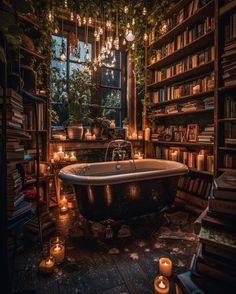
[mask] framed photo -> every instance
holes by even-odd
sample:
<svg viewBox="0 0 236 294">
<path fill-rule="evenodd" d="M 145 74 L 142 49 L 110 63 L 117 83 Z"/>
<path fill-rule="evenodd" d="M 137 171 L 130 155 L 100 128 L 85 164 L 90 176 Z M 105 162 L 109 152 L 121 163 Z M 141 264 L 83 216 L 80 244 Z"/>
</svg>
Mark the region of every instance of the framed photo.
<svg viewBox="0 0 236 294">
<path fill-rule="evenodd" d="M 199 132 L 199 126 L 196 124 L 191 124 L 187 125 L 187 141 L 190 142 L 196 142 L 197 140 L 197 139 Z"/>
</svg>

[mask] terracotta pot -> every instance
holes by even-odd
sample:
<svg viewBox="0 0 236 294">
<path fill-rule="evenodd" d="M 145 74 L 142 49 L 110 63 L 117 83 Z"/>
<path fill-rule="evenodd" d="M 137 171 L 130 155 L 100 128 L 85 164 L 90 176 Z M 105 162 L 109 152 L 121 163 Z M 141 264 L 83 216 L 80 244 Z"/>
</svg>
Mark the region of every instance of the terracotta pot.
<svg viewBox="0 0 236 294">
<path fill-rule="evenodd" d="M 76 125 L 72 125 L 68 126 L 67 130 L 69 139 L 72 140 L 82 140 L 83 136 L 83 126 L 82 124 L 78 124 Z"/>
</svg>

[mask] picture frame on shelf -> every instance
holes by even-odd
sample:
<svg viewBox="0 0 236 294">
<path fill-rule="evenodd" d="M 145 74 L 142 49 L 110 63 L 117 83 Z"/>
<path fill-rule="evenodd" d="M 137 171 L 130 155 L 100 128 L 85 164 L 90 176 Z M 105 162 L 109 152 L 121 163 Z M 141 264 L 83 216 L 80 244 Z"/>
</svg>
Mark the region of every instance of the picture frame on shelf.
<svg viewBox="0 0 236 294">
<path fill-rule="evenodd" d="M 199 126 L 196 124 L 188 124 L 187 127 L 187 142 L 197 142 L 197 138 L 199 133 Z"/>
</svg>

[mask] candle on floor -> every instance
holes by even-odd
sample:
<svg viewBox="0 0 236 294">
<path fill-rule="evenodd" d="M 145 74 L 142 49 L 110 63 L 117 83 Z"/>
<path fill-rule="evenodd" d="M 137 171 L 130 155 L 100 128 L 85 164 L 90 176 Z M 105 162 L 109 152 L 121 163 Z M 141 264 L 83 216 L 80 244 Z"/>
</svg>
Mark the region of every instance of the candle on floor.
<svg viewBox="0 0 236 294">
<path fill-rule="evenodd" d="M 204 170 L 204 155 L 202 154 L 198 154 L 197 157 L 197 170 L 202 171 Z"/>
<path fill-rule="evenodd" d="M 65 252 L 64 239 L 63 241 L 62 237 L 55 237 L 50 240 L 50 255 L 54 258 L 55 262 L 55 264 L 59 264 L 63 262 L 65 257 Z"/>
<path fill-rule="evenodd" d="M 164 258 L 160 258 L 159 263 L 159 272 L 163 275 L 167 277 L 170 277 L 172 274 L 172 261 L 168 258 L 162 257 Z"/>
<path fill-rule="evenodd" d="M 155 294 L 168 294 L 169 292 L 169 282 L 167 278 L 163 276 L 157 276 L 154 281 L 154 286 Z"/>
<path fill-rule="evenodd" d="M 67 213 L 68 209 L 68 201 L 66 197 L 64 195 L 63 197 L 60 204 L 60 213 L 62 214 Z"/>
<path fill-rule="evenodd" d="M 55 264 L 53 257 L 49 257 L 46 259 L 44 259 L 40 262 L 39 267 L 39 272 L 43 274 L 49 274 L 53 272 L 54 270 L 54 262 Z"/>
</svg>

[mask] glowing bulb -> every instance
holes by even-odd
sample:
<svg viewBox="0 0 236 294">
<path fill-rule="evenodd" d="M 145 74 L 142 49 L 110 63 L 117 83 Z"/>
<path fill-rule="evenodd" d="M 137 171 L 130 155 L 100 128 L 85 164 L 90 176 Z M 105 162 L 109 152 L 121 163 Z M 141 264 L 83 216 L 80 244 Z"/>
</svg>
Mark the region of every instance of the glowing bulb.
<svg viewBox="0 0 236 294">
<path fill-rule="evenodd" d="M 103 35 L 103 28 L 99 27 L 99 34 L 102 35 Z"/>
<path fill-rule="evenodd" d="M 135 50 L 135 43 L 133 43 L 131 47 L 132 50 Z"/>
<path fill-rule="evenodd" d="M 97 37 L 98 35 L 98 33 L 96 29 L 94 32 L 94 37 Z"/>
<path fill-rule="evenodd" d="M 124 39 L 122 43 L 125 47 L 126 44 L 126 39 Z"/>
<path fill-rule="evenodd" d="M 95 65 L 94 67 L 94 71 L 96 72 L 97 71 L 97 67 Z"/>
<path fill-rule="evenodd" d="M 147 8 L 145 7 L 143 7 L 143 9 L 142 13 L 144 16 L 147 15 Z"/>
<path fill-rule="evenodd" d="M 51 10 L 50 12 L 49 10 L 48 17 L 49 22 L 53 22 L 54 18 L 54 16 Z"/>
<path fill-rule="evenodd" d="M 81 63 L 81 58 L 79 56 L 77 59 L 78 63 Z"/>
<path fill-rule="evenodd" d="M 86 24 L 86 20 L 87 21 L 85 16 L 84 18 L 83 16 L 83 24 Z"/>
<path fill-rule="evenodd" d="M 68 7 L 68 1 L 66 0 L 64 2 L 64 6 L 66 10 Z"/>
<path fill-rule="evenodd" d="M 59 28 L 57 26 L 54 30 L 54 33 L 57 34 L 59 33 Z"/>
<path fill-rule="evenodd" d="M 74 15 L 72 11 L 70 14 L 70 20 L 73 21 L 74 19 Z"/>
<path fill-rule="evenodd" d="M 135 37 L 132 31 L 133 30 L 129 30 L 127 35 L 126 36 L 126 40 L 130 42 L 134 41 Z"/>
<path fill-rule="evenodd" d="M 88 61 L 90 61 L 90 56 L 88 52 L 87 52 L 85 56 L 85 60 Z"/>
<path fill-rule="evenodd" d="M 99 33 L 96 38 L 96 42 L 99 42 L 100 38 L 100 37 Z"/>
<path fill-rule="evenodd" d="M 135 25 L 135 19 L 133 17 L 132 21 L 132 25 Z"/>
<path fill-rule="evenodd" d="M 106 57 L 104 52 L 103 54 L 102 52 L 101 56 L 101 60 L 105 60 Z"/>
<path fill-rule="evenodd" d="M 90 24 L 92 24 L 92 19 L 93 18 L 89 17 L 88 22 Z"/>
<path fill-rule="evenodd" d="M 65 53 L 61 53 L 60 58 L 62 61 L 66 61 L 66 57 Z"/>
<path fill-rule="evenodd" d="M 127 14 L 129 9 L 128 10 L 128 6 L 125 6 L 124 9 L 124 13 Z"/>
<path fill-rule="evenodd" d="M 161 34 L 165 34 L 167 32 L 168 28 L 166 23 L 163 23 L 161 29 L 160 30 Z"/>
<path fill-rule="evenodd" d="M 76 17 L 77 21 L 81 21 L 81 18 L 79 14 L 77 14 Z"/>
<path fill-rule="evenodd" d="M 128 30 L 130 27 L 130 23 L 127 23 L 127 26 L 126 26 Z"/>
<path fill-rule="evenodd" d="M 144 41 L 147 41 L 148 39 L 148 34 L 146 33 L 144 33 Z"/>
</svg>

